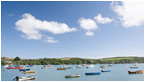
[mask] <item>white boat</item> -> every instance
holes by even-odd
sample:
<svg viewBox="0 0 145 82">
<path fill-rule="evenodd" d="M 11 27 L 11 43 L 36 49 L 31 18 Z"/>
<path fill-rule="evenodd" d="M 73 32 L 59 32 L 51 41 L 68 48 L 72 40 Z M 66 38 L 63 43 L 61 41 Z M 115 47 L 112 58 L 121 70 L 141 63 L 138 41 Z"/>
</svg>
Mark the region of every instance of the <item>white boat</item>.
<svg viewBox="0 0 145 82">
<path fill-rule="evenodd" d="M 77 65 L 79 66 L 74 67 L 77 68 L 81 68 L 81 66 Z"/>
<path fill-rule="evenodd" d="M 74 78 L 82 76 L 79 74 L 75 74 L 77 75 L 65 75 L 65 78 Z"/>
<path fill-rule="evenodd" d="M 16 76 L 15 80 L 16 78 L 16 81 L 26 81 L 36 79 L 36 75 L 33 75 L 31 76 L 22 77 Z"/>
<path fill-rule="evenodd" d="M 8 65 L 4 65 L 5 66 L 2 66 L 6 68 L 10 66 Z"/>
<path fill-rule="evenodd" d="M 50 69 L 50 67 L 41 67 L 41 69 Z"/>
<path fill-rule="evenodd" d="M 138 68 L 138 66 L 130 66 L 130 68 Z"/>
<path fill-rule="evenodd" d="M 92 64 L 87 66 L 88 67 L 94 68 L 93 67 L 95 66 Z"/>
</svg>

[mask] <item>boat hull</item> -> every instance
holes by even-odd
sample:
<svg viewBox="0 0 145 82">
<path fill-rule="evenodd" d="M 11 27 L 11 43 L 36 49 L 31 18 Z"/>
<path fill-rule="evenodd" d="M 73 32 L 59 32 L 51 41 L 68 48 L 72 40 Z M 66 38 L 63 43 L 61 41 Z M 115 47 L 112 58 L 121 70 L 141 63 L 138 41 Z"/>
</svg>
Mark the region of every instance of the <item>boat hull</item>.
<svg viewBox="0 0 145 82">
<path fill-rule="evenodd" d="M 112 70 L 101 70 L 101 72 L 110 72 Z"/>
<path fill-rule="evenodd" d="M 141 70 L 137 71 L 128 71 L 129 74 L 142 74 L 144 72 Z"/>
<path fill-rule="evenodd" d="M 65 68 L 57 68 L 57 70 L 67 70 L 66 66 Z"/>
<path fill-rule="evenodd" d="M 82 76 L 80 75 L 66 75 L 65 78 L 76 78 Z"/>
<path fill-rule="evenodd" d="M 23 72 L 24 74 L 29 73 L 35 73 L 35 71 L 25 71 Z"/>
<path fill-rule="evenodd" d="M 92 73 L 84 73 L 87 75 L 98 75 L 102 73 L 99 72 L 96 72 Z"/>
<path fill-rule="evenodd" d="M 22 67 L 7 67 L 7 69 L 22 69 L 24 67 L 20 66 Z"/>
<path fill-rule="evenodd" d="M 19 69 L 19 71 L 29 71 L 31 69 Z"/>
</svg>

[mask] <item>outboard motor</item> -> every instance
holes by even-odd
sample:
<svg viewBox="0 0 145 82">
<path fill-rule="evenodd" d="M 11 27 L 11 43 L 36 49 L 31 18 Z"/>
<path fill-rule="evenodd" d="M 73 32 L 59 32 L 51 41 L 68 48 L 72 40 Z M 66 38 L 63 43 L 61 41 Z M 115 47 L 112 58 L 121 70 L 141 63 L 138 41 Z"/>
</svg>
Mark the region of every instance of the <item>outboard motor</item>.
<svg viewBox="0 0 145 82">
<path fill-rule="evenodd" d="M 16 81 L 19 81 L 19 76 L 16 76 Z"/>
</svg>

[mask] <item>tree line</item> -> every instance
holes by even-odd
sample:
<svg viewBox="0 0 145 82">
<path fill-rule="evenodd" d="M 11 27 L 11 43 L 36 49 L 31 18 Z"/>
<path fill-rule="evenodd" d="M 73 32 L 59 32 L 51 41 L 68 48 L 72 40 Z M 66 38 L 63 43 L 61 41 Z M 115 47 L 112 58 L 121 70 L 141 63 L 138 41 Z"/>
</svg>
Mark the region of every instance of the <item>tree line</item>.
<svg viewBox="0 0 145 82">
<path fill-rule="evenodd" d="M 9 64 L 5 61 L 6 59 L 13 62 L 10 62 L 14 65 L 45 65 L 49 64 L 54 65 L 69 64 L 115 64 L 130 63 L 144 63 L 144 57 L 116 57 L 112 58 L 96 59 L 92 59 L 76 58 L 64 58 L 66 59 L 62 58 L 49 58 L 33 59 L 22 59 L 18 57 L 16 57 L 13 59 L 8 59 L 5 57 L 1 57 L 1 65 Z"/>
</svg>

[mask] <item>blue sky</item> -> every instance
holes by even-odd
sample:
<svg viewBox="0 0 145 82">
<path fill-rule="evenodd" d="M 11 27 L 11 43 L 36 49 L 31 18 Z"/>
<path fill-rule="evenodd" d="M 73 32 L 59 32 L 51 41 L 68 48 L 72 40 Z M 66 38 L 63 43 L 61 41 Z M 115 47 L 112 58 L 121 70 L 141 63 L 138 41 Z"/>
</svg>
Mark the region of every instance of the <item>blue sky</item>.
<svg viewBox="0 0 145 82">
<path fill-rule="evenodd" d="M 105 1 L 79 2 L 80 1 L 74 2 L 71 1 L 67 2 L 62 1 L 62 2 L 55 1 L 55 2 L 48 1 L 42 2 L 33 2 L 27 1 L 23 2 L 23 1 L 20 2 L 2 1 L 1 12 L 1 21 L 2 19 L 1 26 L 1 55 L 3 57 L 14 57 L 19 56 L 19 57 L 28 59 L 31 58 L 42 58 L 46 57 L 51 58 L 76 57 L 89 58 L 103 58 L 107 57 L 126 56 L 144 56 L 144 14 L 140 14 L 144 10 L 142 6 L 142 2 L 132 2 L 134 4 L 130 4 L 131 2 L 113 2 Z M 133 8 L 129 11 L 127 10 Z"/>
</svg>

